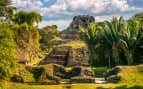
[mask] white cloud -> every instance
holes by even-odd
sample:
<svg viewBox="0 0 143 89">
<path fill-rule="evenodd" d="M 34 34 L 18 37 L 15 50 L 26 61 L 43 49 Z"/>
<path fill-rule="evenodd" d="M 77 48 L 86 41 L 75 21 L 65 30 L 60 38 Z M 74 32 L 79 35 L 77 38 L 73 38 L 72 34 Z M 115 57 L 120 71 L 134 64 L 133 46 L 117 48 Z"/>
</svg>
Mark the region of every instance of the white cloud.
<svg viewBox="0 0 143 89">
<path fill-rule="evenodd" d="M 51 25 L 55 24 L 59 26 L 59 28 L 66 28 L 69 24 L 72 18 L 76 15 L 92 15 L 96 17 L 95 20 L 97 21 L 110 20 L 112 18 L 113 14 L 118 13 L 118 14 L 140 10 L 141 9 L 133 6 L 130 6 L 128 3 L 129 0 L 58 0 L 52 5 L 48 7 L 43 4 L 41 0 L 12 0 L 14 5 L 19 9 L 17 10 L 35 11 L 39 13 L 46 18 L 45 20 L 40 23 L 40 27 L 42 27 L 46 25 Z M 45 2 L 49 2 L 51 0 L 44 0 Z M 104 16 L 99 16 L 102 15 Z M 70 20 L 67 20 L 68 19 Z M 46 20 L 48 21 L 45 21 Z"/>
<path fill-rule="evenodd" d="M 82 11 L 86 10 L 84 11 L 89 11 L 89 13 L 104 13 L 106 11 L 111 12 L 111 13 L 115 11 L 121 11 L 121 12 L 134 10 L 137 9 L 139 9 L 132 6 L 129 6 L 127 2 L 127 0 L 89 0 L 91 1 L 87 0 L 69 0 L 71 1 L 67 0 L 57 0 L 57 2 L 49 8 L 52 12 L 53 11 L 59 12 L 65 10 L 75 11 L 79 11 L 80 13 L 80 9 Z"/>
<path fill-rule="evenodd" d="M 40 1 L 42 0 L 12 0 L 12 4 L 18 8 L 18 10 L 32 11 L 35 11 L 41 14 L 42 15 L 46 14 L 44 13 L 46 12 L 48 12 L 44 10 L 49 8 L 44 7 L 42 2 Z"/>
<path fill-rule="evenodd" d="M 42 28 L 48 25 L 57 25 L 60 30 L 66 29 L 69 25 L 71 21 L 72 20 L 53 20 L 51 21 L 43 21 L 40 23 L 39 24 L 39 28 Z"/>
<path fill-rule="evenodd" d="M 67 11 L 72 12 L 81 12 L 88 11 L 90 13 L 98 14 L 108 12 L 106 13 L 111 13 L 117 11 L 126 12 L 124 11 L 129 11 L 137 9 L 139 9 L 132 6 L 129 6 L 127 2 L 127 0 L 89 0 L 91 1 L 87 0 L 57 0 L 54 4 L 49 7 L 43 6 L 43 4 L 41 0 L 12 0 L 15 6 L 17 6 L 19 8 L 30 11 L 31 10 L 33 10 L 43 14 L 54 13 L 52 14 L 57 13 L 61 12 L 60 13 Z M 48 1 L 50 0 L 45 0 Z"/>
</svg>

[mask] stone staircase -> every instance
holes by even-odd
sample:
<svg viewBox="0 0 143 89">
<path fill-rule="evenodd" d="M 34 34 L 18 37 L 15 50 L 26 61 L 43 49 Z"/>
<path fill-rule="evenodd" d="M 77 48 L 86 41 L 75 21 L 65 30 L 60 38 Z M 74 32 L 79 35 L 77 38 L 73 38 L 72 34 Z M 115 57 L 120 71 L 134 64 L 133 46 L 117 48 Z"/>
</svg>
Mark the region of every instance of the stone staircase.
<svg viewBox="0 0 143 89">
<path fill-rule="evenodd" d="M 41 63 L 42 64 L 51 64 L 49 63 L 57 64 L 65 66 L 67 62 L 68 58 L 68 54 L 70 49 L 69 47 L 64 47 L 58 48 L 59 47 L 56 48 L 48 55 L 47 56 Z"/>
<path fill-rule="evenodd" d="M 80 66 L 83 65 L 81 66 L 86 66 L 90 65 L 88 63 L 88 59 L 89 61 L 88 56 L 87 49 L 85 48 L 81 48 L 75 49 L 69 46 L 59 46 L 61 47 L 57 47 L 53 49 L 53 50 L 50 54 L 45 57 L 46 58 L 39 63 L 42 64 L 52 64 L 50 63 L 55 64 L 57 64 L 65 66 L 78 66 L 76 65 Z"/>
</svg>

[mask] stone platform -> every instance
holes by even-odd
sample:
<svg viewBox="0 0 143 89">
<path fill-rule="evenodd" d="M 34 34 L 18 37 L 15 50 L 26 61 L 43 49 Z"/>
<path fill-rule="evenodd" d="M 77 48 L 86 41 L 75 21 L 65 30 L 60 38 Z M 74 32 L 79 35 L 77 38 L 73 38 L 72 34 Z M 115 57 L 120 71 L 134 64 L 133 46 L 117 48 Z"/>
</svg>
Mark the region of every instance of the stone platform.
<svg viewBox="0 0 143 89">
<path fill-rule="evenodd" d="M 44 60 L 39 63 L 42 64 L 52 64 L 50 63 L 62 65 L 66 67 L 69 66 L 67 67 L 72 66 L 89 66 L 88 62 L 89 60 L 88 56 L 88 52 L 86 48 L 82 47 L 84 48 L 79 48 L 75 49 L 71 47 L 67 46 L 61 46 L 63 47 L 58 47 L 54 48 L 52 52 L 48 55 L 46 56 Z"/>
</svg>

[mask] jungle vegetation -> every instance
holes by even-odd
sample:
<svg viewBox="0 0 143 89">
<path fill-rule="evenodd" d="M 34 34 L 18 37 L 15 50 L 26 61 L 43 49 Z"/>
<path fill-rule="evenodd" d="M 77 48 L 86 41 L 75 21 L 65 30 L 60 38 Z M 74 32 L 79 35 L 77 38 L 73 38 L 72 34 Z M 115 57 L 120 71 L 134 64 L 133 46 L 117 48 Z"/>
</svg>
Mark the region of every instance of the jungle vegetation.
<svg viewBox="0 0 143 89">
<path fill-rule="evenodd" d="M 47 29 L 49 30 L 43 30 L 38 28 L 38 23 L 42 20 L 42 16 L 39 14 L 35 12 L 31 12 L 21 11 L 17 12 L 15 7 L 11 6 L 9 6 L 10 4 L 10 0 L 0 0 L 0 79 L 3 80 L 8 80 L 15 74 L 13 73 L 18 73 L 19 65 L 18 61 L 21 60 L 27 60 L 27 63 L 32 63 L 33 61 L 31 60 L 36 60 L 39 52 L 50 52 L 53 47 L 56 46 L 54 42 L 60 40 L 59 35 L 60 32 L 58 31 L 56 26 L 52 26 Z M 135 65 L 143 63 L 143 13 L 139 13 L 131 17 L 130 19 L 126 20 L 122 17 L 119 18 L 115 17 L 110 21 L 99 22 L 91 23 L 88 28 L 82 28 L 81 26 L 80 34 L 85 38 L 82 38 L 86 44 L 89 50 L 90 56 L 90 64 L 93 66 L 104 66 L 111 67 L 119 65 Z M 52 34 L 47 34 L 50 32 Z"/>
</svg>

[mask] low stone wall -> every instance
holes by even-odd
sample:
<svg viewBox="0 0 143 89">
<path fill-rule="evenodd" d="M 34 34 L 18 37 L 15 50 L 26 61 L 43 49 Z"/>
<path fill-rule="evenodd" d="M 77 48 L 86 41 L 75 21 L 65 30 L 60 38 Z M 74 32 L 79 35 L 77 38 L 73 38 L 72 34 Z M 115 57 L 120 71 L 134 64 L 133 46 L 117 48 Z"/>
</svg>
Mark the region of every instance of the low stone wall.
<svg viewBox="0 0 143 89">
<path fill-rule="evenodd" d="M 95 78 L 91 77 L 75 77 L 71 78 L 71 83 L 95 83 Z"/>
</svg>

